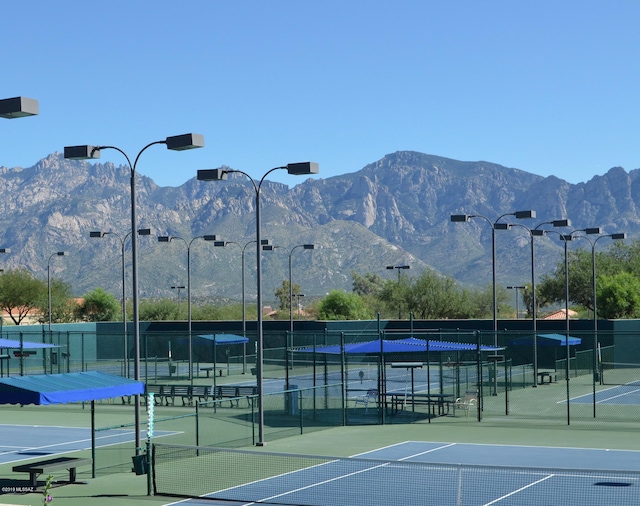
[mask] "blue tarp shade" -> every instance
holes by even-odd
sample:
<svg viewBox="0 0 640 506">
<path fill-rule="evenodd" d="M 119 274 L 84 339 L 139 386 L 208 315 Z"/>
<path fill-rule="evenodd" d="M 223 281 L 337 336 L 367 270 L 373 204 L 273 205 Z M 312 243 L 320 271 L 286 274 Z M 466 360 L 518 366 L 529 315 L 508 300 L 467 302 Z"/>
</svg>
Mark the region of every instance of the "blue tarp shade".
<svg viewBox="0 0 640 506">
<path fill-rule="evenodd" d="M 249 341 L 249 339 L 245 337 L 237 335 L 231 334 L 209 334 L 207 335 L 198 335 L 198 337 L 211 341 L 215 342 L 215 346 L 222 345 L 241 344 Z"/>
<path fill-rule="evenodd" d="M 144 393 L 144 383 L 96 371 L 88 371 L 75 373 L 19 376 L 0 379 L 0 404 L 31 404 L 42 405 L 75 402 L 83 402 Z"/>
<path fill-rule="evenodd" d="M 0 337 L 0 349 L 10 348 L 13 349 L 15 348 L 20 349 L 20 348 L 29 349 L 56 348 L 61 346 L 50 344 L 36 343 L 32 342 L 6 339 Z"/>
<path fill-rule="evenodd" d="M 537 334 L 537 346 L 566 346 L 566 336 L 561 334 Z M 510 345 L 514 346 L 533 345 L 533 336 L 527 336 L 525 337 L 516 339 L 511 341 Z M 581 338 L 569 336 L 569 345 L 572 346 L 581 344 Z"/>
<path fill-rule="evenodd" d="M 427 340 L 411 338 L 397 340 L 382 340 L 382 353 L 389 353 L 423 352 L 427 351 Z M 477 349 L 477 345 L 473 344 L 428 340 L 428 351 L 439 352 L 472 351 Z M 345 353 L 350 354 L 371 354 L 380 353 L 381 349 L 381 340 L 345 344 L 344 349 Z M 294 350 L 300 352 L 312 352 L 337 355 L 342 353 L 342 347 L 339 345 L 324 346 L 313 348 L 306 348 Z M 497 347 L 481 346 L 481 351 L 496 351 L 502 349 Z"/>
</svg>

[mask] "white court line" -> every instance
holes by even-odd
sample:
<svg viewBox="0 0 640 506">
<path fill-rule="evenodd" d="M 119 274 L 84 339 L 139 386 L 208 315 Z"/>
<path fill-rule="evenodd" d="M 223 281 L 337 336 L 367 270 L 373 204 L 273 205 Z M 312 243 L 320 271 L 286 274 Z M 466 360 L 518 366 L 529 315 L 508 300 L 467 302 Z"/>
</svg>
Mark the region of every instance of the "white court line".
<svg viewBox="0 0 640 506">
<path fill-rule="evenodd" d="M 555 475 L 551 474 L 543 478 L 511 492 L 496 499 L 482 506 L 489 506 L 499 502 L 505 499 L 526 489 L 545 481 Z"/>
<path fill-rule="evenodd" d="M 378 464 L 364 469 L 341 475 L 335 477 L 298 488 L 289 490 L 279 494 L 261 499 L 256 502 L 244 503 L 243 506 L 250 506 L 282 497 L 298 492 L 306 490 L 360 474 L 392 465 L 396 462 L 400 462 L 415 457 L 443 449 L 454 445 L 457 443 L 450 443 L 443 446 L 431 449 L 401 458 L 396 461 L 390 461 Z M 312 466 L 312 468 L 330 464 L 336 462 L 341 462 L 338 460 L 321 464 L 318 466 Z M 311 468 L 306 468 L 295 472 L 306 471 Z M 404 443 L 400 443 L 396 445 L 390 445 L 389 447 L 397 446 Z"/>
<path fill-rule="evenodd" d="M 16 447 L 16 450 L 4 452 L 0 452 L 0 456 L 15 454 L 23 452 L 31 452 L 73 444 L 91 443 L 91 438 L 85 438 L 72 441 L 68 441 L 47 445 L 31 447 Z M 119 438 L 128 438 L 121 441 L 116 441 L 111 443 L 96 445 L 97 448 L 132 442 L 132 438 L 135 434 L 135 430 L 128 430 L 112 434 L 96 437 L 96 442 L 101 441 L 103 442 L 108 439 Z M 89 447 L 77 448 L 61 452 L 55 452 L 61 454 L 90 449 L 90 445 Z M 177 433 L 178 432 L 171 432 L 168 434 L 159 434 L 153 437 L 162 437 Z M 17 462 L 21 460 L 27 460 L 34 457 L 32 456 L 26 456 L 25 458 L 10 462 Z"/>
<path fill-rule="evenodd" d="M 622 397 L 639 392 L 640 392 L 640 388 L 616 395 L 609 397 L 596 401 L 596 404 L 606 401 Z"/>
</svg>

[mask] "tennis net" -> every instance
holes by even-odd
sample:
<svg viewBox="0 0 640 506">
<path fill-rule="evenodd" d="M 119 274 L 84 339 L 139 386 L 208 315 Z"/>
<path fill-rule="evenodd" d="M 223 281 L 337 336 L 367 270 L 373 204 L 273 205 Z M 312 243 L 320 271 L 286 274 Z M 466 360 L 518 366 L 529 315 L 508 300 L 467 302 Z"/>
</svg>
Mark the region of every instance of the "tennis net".
<svg viewBox="0 0 640 506">
<path fill-rule="evenodd" d="M 585 505 L 606 503 L 619 505 L 636 504 L 640 472 L 599 471 L 436 464 L 412 461 L 396 461 L 360 458 L 345 458 L 265 452 L 261 451 L 155 444 L 153 451 L 153 481 L 155 494 L 257 504 L 314 506 L 342 505 L 401 504 L 467 505 L 480 504 L 542 504 Z"/>
<path fill-rule="evenodd" d="M 640 364 L 635 363 L 602 362 L 600 365 L 601 383 L 607 385 L 625 385 L 640 386 Z"/>
</svg>

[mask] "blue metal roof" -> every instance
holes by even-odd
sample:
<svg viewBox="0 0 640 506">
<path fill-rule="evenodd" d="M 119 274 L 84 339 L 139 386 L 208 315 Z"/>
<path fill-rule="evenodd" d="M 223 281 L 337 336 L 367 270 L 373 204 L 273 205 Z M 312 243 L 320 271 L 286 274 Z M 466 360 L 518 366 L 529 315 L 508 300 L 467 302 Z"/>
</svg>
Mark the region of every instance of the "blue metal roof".
<svg viewBox="0 0 640 506">
<path fill-rule="evenodd" d="M 345 344 L 344 348 L 344 352 L 348 354 L 373 354 L 382 352 L 387 353 L 424 352 L 428 351 L 439 352 L 472 351 L 477 349 L 477 344 L 460 343 L 430 340 L 429 341 L 415 338 L 406 338 L 408 339 L 390 340 L 378 340 L 356 343 Z M 338 345 L 324 346 L 313 348 L 306 348 L 294 350 L 300 352 L 312 352 L 328 354 L 342 354 L 342 346 Z M 481 346 L 481 351 L 496 351 L 502 349 L 497 347 Z"/>
<path fill-rule="evenodd" d="M 566 336 L 562 334 L 537 334 L 536 344 L 539 346 L 566 346 L 567 343 Z M 533 345 L 533 335 L 512 340 L 509 344 L 513 346 Z M 581 338 L 569 336 L 569 345 L 572 346 L 581 344 Z"/>
<path fill-rule="evenodd" d="M 245 337 L 233 334 L 210 334 L 206 335 L 198 335 L 198 337 L 214 342 L 216 346 L 223 345 L 238 344 L 245 343 L 249 341 L 249 339 Z"/>
<path fill-rule="evenodd" d="M 96 371 L 89 371 L 75 373 L 19 376 L 0 378 L 0 404 L 32 404 L 41 405 L 89 401 L 144 393 L 144 383 Z"/>
<path fill-rule="evenodd" d="M 8 339 L 0 338 L 0 349 L 10 348 L 12 349 L 17 348 L 32 349 L 51 348 L 55 348 L 59 347 L 58 345 L 38 343 L 25 341 L 13 340 Z"/>
</svg>

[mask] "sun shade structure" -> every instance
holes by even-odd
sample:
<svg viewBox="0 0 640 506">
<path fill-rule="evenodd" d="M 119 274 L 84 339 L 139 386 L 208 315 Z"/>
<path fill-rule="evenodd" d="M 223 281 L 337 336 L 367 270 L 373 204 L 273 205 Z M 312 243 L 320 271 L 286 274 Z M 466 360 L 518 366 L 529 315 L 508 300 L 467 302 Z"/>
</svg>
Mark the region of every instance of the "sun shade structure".
<svg viewBox="0 0 640 506">
<path fill-rule="evenodd" d="M 23 341 L 0 338 L 0 349 L 12 349 L 17 348 L 32 349 L 55 348 L 61 347 L 59 345 L 38 343 Z"/>
<path fill-rule="evenodd" d="M 565 334 L 537 334 L 537 346 L 566 346 L 567 343 Z M 526 337 L 515 339 L 510 342 L 510 345 L 515 346 L 533 345 L 533 336 L 526 336 Z M 569 336 L 569 346 L 573 346 L 581 344 L 581 338 Z"/>
<path fill-rule="evenodd" d="M 210 334 L 206 335 L 198 335 L 198 337 L 214 342 L 216 346 L 222 345 L 241 344 L 245 343 L 249 341 L 249 339 L 238 335 L 230 334 Z"/>
<path fill-rule="evenodd" d="M 5 378 L 0 379 L 0 404 L 26 404 L 44 405 L 74 402 L 84 402 L 138 394 L 144 393 L 144 383 L 96 371 L 74 373 L 41 375 L 33 375 Z"/>
<path fill-rule="evenodd" d="M 406 338 L 408 339 L 390 340 L 379 340 L 356 343 L 344 344 L 344 354 L 369 354 L 382 353 L 433 352 L 441 352 L 472 351 L 477 350 L 477 345 L 473 344 L 418 339 L 414 338 Z M 331 346 L 322 346 L 314 348 L 308 348 L 296 349 L 297 352 L 309 352 L 340 355 L 343 351 L 342 345 L 333 345 Z M 489 352 L 503 349 L 491 346 L 481 346 L 480 350 Z"/>
</svg>

